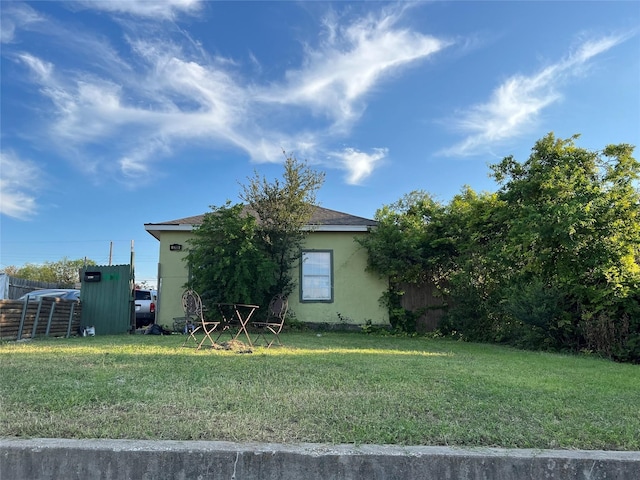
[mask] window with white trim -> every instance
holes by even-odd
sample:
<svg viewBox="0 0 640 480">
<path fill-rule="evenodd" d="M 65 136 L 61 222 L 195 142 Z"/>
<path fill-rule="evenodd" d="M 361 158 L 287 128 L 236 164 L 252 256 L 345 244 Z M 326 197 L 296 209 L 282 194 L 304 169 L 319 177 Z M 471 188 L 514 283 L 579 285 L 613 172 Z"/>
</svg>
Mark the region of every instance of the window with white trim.
<svg viewBox="0 0 640 480">
<path fill-rule="evenodd" d="M 333 302 L 333 279 L 332 256 L 332 251 L 328 250 L 324 251 L 315 250 L 311 251 L 302 251 L 301 260 L 301 302 Z"/>
</svg>

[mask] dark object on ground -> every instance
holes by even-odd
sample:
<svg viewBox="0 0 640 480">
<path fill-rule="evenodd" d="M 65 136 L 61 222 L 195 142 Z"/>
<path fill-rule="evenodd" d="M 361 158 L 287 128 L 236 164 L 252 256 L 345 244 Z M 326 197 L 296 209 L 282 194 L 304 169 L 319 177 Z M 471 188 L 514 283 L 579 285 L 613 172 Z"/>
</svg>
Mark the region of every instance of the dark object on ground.
<svg viewBox="0 0 640 480">
<path fill-rule="evenodd" d="M 161 325 L 157 324 L 153 323 L 155 324 L 151 324 L 145 331 L 145 334 L 150 335 L 170 335 L 171 331 L 164 329 Z"/>
</svg>

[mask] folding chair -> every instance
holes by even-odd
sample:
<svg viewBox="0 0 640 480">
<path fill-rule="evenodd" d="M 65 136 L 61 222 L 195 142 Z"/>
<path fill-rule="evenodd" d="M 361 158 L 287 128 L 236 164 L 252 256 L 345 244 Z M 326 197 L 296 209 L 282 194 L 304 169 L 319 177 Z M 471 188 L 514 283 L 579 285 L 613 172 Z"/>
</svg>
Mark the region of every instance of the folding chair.
<svg viewBox="0 0 640 480">
<path fill-rule="evenodd" d="M 186 346 L 192 339 L 197 346 L 197 350 L 201 348 L 204 343 L 208 338 L 211 347 L 216 345 L 211 335 L 219 325 L 220 321 L 208 321 L 204 318 L 202 301 L 199 295 L 193 290 L 186 290 L 181 298 L 185 316 L 185 326 L 188 336 L 182 346 Z M 199 342 L 196 334 L 200 331 L 204 332 L 204 337 Z"/>
<path fill-rule="evenodd" d="M 276 341 L 278 345 L 282 346 L 279 335 L 283 328 L 288 307 L 288 300 L 286 296 L 279 294 L 271 299 L 267 312 L 267 318 L 263 320 L 252 322 L 252 326 L 259 332 L 253 344 L 258 344 L 258 340 L 262 337 L 266 343 L 266 348 L 268 348 Z M 269 341 L 266 336 L 270 334 L 273 338 Z"/>
</svg>

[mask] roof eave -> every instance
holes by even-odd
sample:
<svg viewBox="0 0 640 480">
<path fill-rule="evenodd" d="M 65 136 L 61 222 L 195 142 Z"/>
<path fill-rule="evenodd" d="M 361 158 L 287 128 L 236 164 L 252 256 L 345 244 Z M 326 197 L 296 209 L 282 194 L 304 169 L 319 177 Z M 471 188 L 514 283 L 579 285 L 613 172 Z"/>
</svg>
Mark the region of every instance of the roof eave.
<svg viewBox="0 0 640 480">
<path fill-rule="evenodd" d="M 307 225 L 302 228 L 303 231 L 320 232 L 365 232 L 369 231 L 372 225 Z"/>
<path fill-rule="evenodd" d="M 303 231 L 318 232 L 367 232 L 375 225 L 308 225 L 302 228 Z M 144 227 L 146 231 L 159 241 L 160 239 L 161 232 L 192 232 L 197 225 L 187 224 L 145 224 Z"/>
<path fill-rule="evenodd" d="M 159 241 L 161 232 L 174 231 L 181 231 L 188 232 L 193 231 L 195 225 L 189 224 L 145 224 L 144 226 L 145 230 L 153 236 Z"/>
</svg>

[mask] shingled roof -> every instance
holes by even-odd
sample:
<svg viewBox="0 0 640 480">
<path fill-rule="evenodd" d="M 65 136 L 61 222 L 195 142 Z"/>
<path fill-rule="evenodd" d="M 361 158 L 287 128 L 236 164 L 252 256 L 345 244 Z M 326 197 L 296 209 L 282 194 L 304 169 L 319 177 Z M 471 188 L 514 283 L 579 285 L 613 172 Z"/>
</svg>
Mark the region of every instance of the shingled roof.
<svg viewBox="0 0 640 480">
<path fill-rule="evenodd" d="M 308 226 L 315 231 L 367 231 L 369 228 L 377 225 L 377 221 L 352 215 L 318 206 L 315 208 Z M 156 223 L 148 223 L 144 224 L 146 230 L 157 239 L 160 239 L 160 231 L 191 231 L 195 227 L 202 224 L 204 219 L 204 214 L 192 216 L 179 219 Z"/>
</svg>

